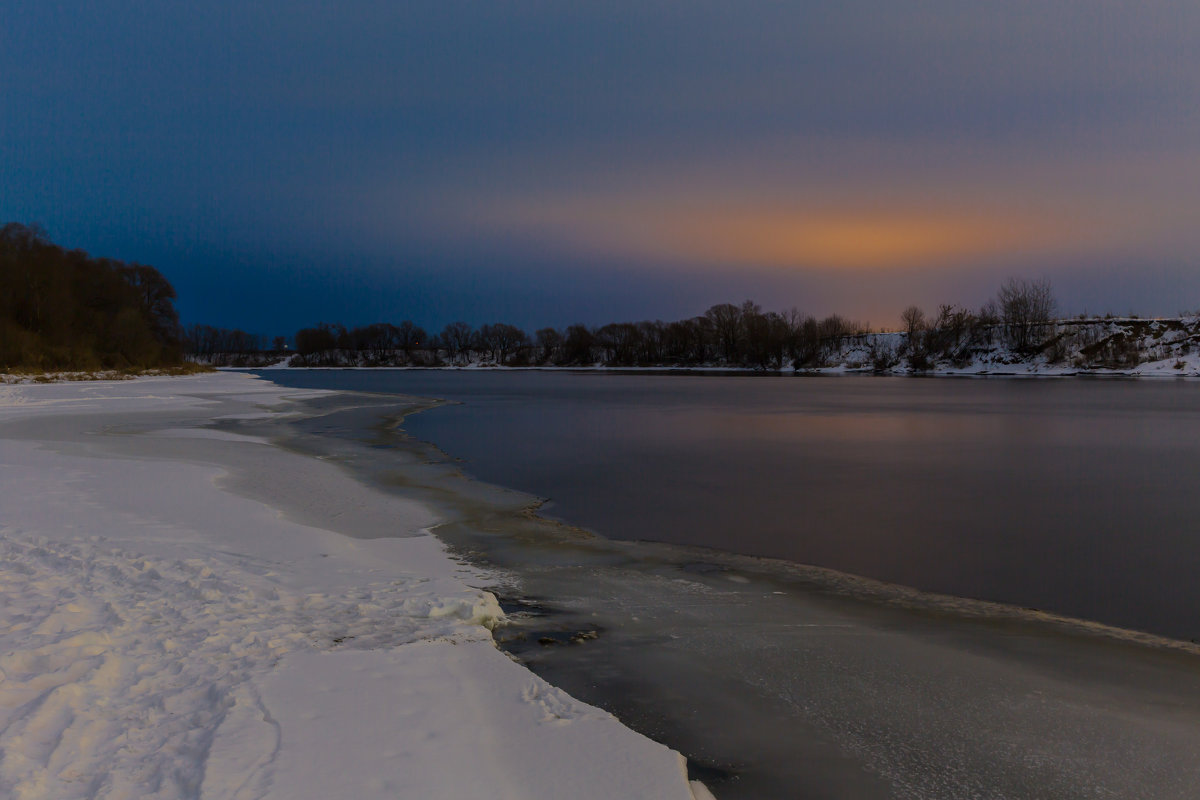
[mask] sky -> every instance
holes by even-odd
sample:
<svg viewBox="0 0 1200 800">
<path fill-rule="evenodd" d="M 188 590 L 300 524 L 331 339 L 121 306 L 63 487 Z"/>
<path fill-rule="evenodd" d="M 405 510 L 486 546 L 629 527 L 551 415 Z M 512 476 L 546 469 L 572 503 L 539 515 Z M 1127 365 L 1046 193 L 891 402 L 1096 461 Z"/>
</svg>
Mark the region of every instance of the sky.
<svg viewBox="0 0 1200 800">
<path fill-rule="evenodd" d="M 275 335 L 323 320 L 355 324 L 410 319 L 435 330 L 451 320 L 510 322 L 524 327 L 694 316 L 714 303 L 753 299 L 767 309 L 841 314 L 880 327 L 894 327 L 904 306 L 982 305 L 1009 276 L 1050 280 L 1063 313 L 1105 312 L 1171 315 L 1200 308 L 1200 7 L 1194 0 L 932 0 L 563 2 L 559 0 L 85 2 L 12 3 L 0 28 L 0 220 L 41 224 L 58 244 L 157 266 L 177 288 L 182 319 Z"/>
</svg>

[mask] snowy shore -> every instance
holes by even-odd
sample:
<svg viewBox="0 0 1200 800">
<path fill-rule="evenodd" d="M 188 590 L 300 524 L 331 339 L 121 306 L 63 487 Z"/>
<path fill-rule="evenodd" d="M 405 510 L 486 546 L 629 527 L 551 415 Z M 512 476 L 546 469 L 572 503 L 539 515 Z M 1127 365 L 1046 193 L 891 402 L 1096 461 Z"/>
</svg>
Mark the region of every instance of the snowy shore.
<svg viewBox="0 0 1200 800">
<path fill-rule="evenodd" d="M 281 352 L 216 352 L 196 359 L 211 366 L 253 369 L 515 369 L 591 371 L 784 372 L 802 374 L 865 374 L 943 376 L 1114 377 L 1200 378 L 1200 315 L 1174 318 L 1150 319 L 1109 317 L 1062 319 L 1030 329 L 1031 343 L 1018 348 L 1002 324 L 977 324 L 919 329 L 913 332 L 883 332 L 834 335 L 799 350 L 778 340 L 770 357 L 760 360 L 718 357 L 715 352 L 687 358 L 619 357 L 613 349 L 599 346 L 589 358 L 569 360 L 530 353 L 528 344 L 510 359 L 498 359 L 483 349 L 453 355 L 442 349 L 408 351 L 398 350 L 333 349 L 304 355 Z M 0 382 L 22 378 L 0 375 Z"/>
<path fill-rule="evenodd" d="M 709 796 L 700 784 L 688 783 L 682 757 L 544 682 L 495 648 L 489 629 L 504 616 L 481 573 L 452 559 L 428 530 L 438 519 L 423 504 L 372 491 L 332 464 L 274 447 L 268 439 L 210 428 L 217 418 L 269 418 L 294 412 L 297 393 L 239 373 L 130 381 L 0 386 L 0 788 L 0 796 L 18 798 L 556 798 L 691 798 Z"/>
</svg>

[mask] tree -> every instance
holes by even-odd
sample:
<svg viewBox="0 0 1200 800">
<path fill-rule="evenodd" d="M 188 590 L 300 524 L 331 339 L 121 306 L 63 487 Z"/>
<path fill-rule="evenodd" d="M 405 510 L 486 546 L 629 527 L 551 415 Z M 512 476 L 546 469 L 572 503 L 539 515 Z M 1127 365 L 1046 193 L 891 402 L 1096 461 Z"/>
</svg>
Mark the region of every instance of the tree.
<svg viewBox="0 0 1200 800">
<path fill-rule="evenodd" d="M 359 353 L 368 352 L 368 358 L 373 362 L 379 364 L 387 363 L 400 345 L 399 329 L 395 326 L 388 323 L 375 323 L 362 327 L 358 327 L 349 331 L 350 348 Z"/>
<path fill-rule="evenodd" d="M 563 335 L 556 329 L 547 327 L 539 330 L 535 333 L 536 344 L 539 350 L 538 355 L 538 362 L 543 364 L 551 362 L 562 347 Z"/>
<path fill-rule="evenodd" d="M 509 354 L 528 343 L 528 337 L 520 328 L 504 323 L 496 323 L 488 325 L 482 325 L 477 334 L 478 348 L 490 354 L 492 359 L 501 364 L 505 362 Z"/>
<path fill-rule="evenodd" d="M 690 364 L 701 363 L 712 360 L 711 334 L 710 323 L 706 317 L 698 317 L 690 319 L 669 323 L 664 330 L 662 347 L 665 358 L 674 363 Z"/>
<path fill-rule="evenodd" d="M 337 348 L 337 339 L 334 327 L 321 322 L 317 327 L 302 329 L 295 334 L 296 352 L 305 357 L 317 354 L 325 354 Z"/>
<path fill-rule="evenodd" d="M 562 349 L 562 364 L 594 364 L 596 360 L 594 351 L 595 343 L 595 336 L 589 328 L 581 324 L 577 324 L 568 327 L 565 336 Z"/>
<path fill-rule="evenodd" d="M 923 370 L 928 368 L 928 362 L 925 336 L 928 326 L 925 314 L 919 307 L 913 305 L 906 308 L 901 314 L 901 318 L 906 334 L 906 346 L 909 368 L 915 370 Z"/>
<path fill-rule="evenodd" d="M 1018 352 L 1029 352 L 1039 343 L 1056 310 L 1056 304 L 1049 281 L 1045 279 L 1034 281 L 1014 277 L 1009 279 L 998 291 L 996 302 L 1006 338 L 1010 346 Z"/>
<path fill-rule="evenodd" d="M 499 363 L 504 363 L 509 356 L 528 346 L 529 337 L 523 330 L 510 324 L 496 322 L 493 326 L 493 340 L 497 349 Z"/>
<path fill-rule="evenodd" d="M 606 363 L 617 365 L 631 365 L 635 363 L 638 346 L 638 327 L 631 323 L 610 323 L 597 330 L 595 334 L 595 342 L 604 352 L 604 359 Z"/>
<path fill-rule="evenodd" d="M 40 227 L 11 223 L 0 226 L 0 368 L 13 366 L 52 369 L 90 369 L 100 367 L 147 367 L 179 362 L 182 357 L 174 288 L 154 267 L 92 257 L 81 250 L 67 251 L 51 242 Z"/>
<path fill-rule="evenodd" d="M 925 335 L 927 350 L 939 352 L 943 357 L 952 359 L 959 364 L 966 363 L 970 355 L 968 346 L 976 334 L 979 326 L 978 317 L 969 310 L 949 304 L 941 304 L 937 318 Z"/>
<path fill-rule="evenodd" d="M 922 350 L 923 346 L 923 336 L 927 329 L 928 325 L 924 311 L 917 306 L 913 305 L 906 308 L 901 315 L 901 319 L 907 339 L 907 346 L 910 351 Z"/>
<path fill-rule="evenodd" d="M 635 348 L 634 359 L 636 363 L 653 365 L 662 363 L 664 358 L 666 331 L 666 326 L 661 320 L 636 322 Z"/>
<path fill-rule="evenodd" d="M 720 357 L 730 362 L 736 361 L 739 335 L 741 331 L 742 310 L 732 304 L 719 304 L 711 307 L 705 312 L 705 316 L 710 320 L 715 336 Z"/>
<path fill-rule="evenodd" d="M 395 329 L 395 341 L 408 357 L 413 349 L 419 346 L 428 339 L 426 332 L 410 320 L 403 320 Z"/>
<path fill-rule="evenodd" d="M 779 369 L 782 364 L 788 344 L 790 329 L 784 316 L 774 312 L 762 313 L 757 306 L 750 308 L 743 306 L 744 354 L 748 364 L 763 369 Z"/>
<path fill-rule="evenodd" d="M 136 292 L 144 313 L 149 320 L 160 341 L 175 340 L 179 334 L 179 321 L 173 302 L 176 298 L 176 292 L 167 280 L 153 267 L 134 263 L 118 268 L 118 272 Z"/>
<path fill-rule="evenodd" d="M 445 326 L 440 336 L 441 341 L 447 352 L 447 356 L 452 361 L 469 352 L 474 332 L 471 326 L 467 322 L 458 321 Z"/>
</svg>

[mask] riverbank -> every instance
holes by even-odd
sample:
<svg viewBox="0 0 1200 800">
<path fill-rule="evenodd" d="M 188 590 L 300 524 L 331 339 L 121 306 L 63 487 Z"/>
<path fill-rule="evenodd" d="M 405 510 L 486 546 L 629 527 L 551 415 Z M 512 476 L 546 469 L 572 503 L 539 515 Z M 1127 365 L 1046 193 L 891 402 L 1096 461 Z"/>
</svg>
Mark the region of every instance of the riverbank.
<svg viewBox="0 0 1200 800">
<path fill-rule="evenodd" d="M 594 330 L 590 346 L 581 351 L 534 347 L 529 341 L 499 355 L 481 345 L 462 351 L 448 351 L 435 342 L 428 348 L 391 349 L 388 345 L 344 342 L 319 351 L 283 352 L 212 353 L 203 360 L 216 367 L 257 368 L 340 368 L 535 369 L 779 372 L 806 374 L 880 374 L 884 375 L 1200 377 L 1200 315 L 1174 318 L 1150 319 L 1108 317 L 1064 319 L 1020 328 L 959 318 L 940 326 L 919 326 L 910 331 L 839 333 L 813 337 L 796 335 L 750 345 L 753 336 L 745 330 L 736 338 L 739 346 L 708 344 L 680 349 L 654 337 L 637 344 L 639 329 L 624 326 L 628 339 L 620 343 Z M 729 352 L 747 348 L 757 356 Z"/>
<path fill-rule="evenodd" d="M 83 381 L 106 381 L 129 380 L 141 377 L 174 377 L 207 373 L 215 371 L 215 367 L 189 362 L 185 362 L 176 366 L 150 369 L 104 369 L 82 370 L 41 370 L 37 369 L 0 372 L 0 384 L 57 383 Z"/>
<path fill-rule="evenodd" d="M 374 492 L 332 464 L 274 447 L 273 420 L 300 412 L 294 401 L 322 394 L 283 389 L 244 375 L 220 374 L 177 378 L 0 387 L 0 594 L 9 624 L 0 636 L 0 793 L 14 797 L 302 798 L 311 797 L 693 797 L 680 755 L 627 729 L 608 713 L 578 702 L 516 664 L 495 647 L 490 630 L 504 615 L 486 587 L 494 577 L 452 559 L 428 529 L 439 521 L 431 509 L 410 499 Z M 251 422 L 253 436 L 212 427 L 218 419 Z"/>
<path fill-rule="evenodd" d="M 1151 594 L 1190 592 L 1190 554 L 1176 553 L 1158 570 L 1144 566 L 1159 540 L 1189 525 L 1187 454 L 1192 442 L 1175 410 L 1192 408 L 1190 385 L 1175 382 L 975 381 L 946 382 L 870 379 L 798 381 L 711 377 L 361 371 L 269 373 L 292 389 L 338 388 L 356 401 L 295 424 L 306 449 L 343 463 L 358 479 L 386 490 L 431 496 L 447 520 L 436 532 L 458 552 L 512 577 L 498 588 L 511 622 L 497 633 L 504 647 L 546 679 L 688 756 L 689 768 L 724 800 L 806 797 L 905 798 L 1190 798 L 1199 779 L 1200 685 L 1195 646 L 1006 605 L 926 593 L 811 566 L 806 555 L 782 562 L 698 547 L 706 533 L 728 532 L 723 549 L 749 548 L 754 540 L 820 544 L 820 526 L 837 525 L 839 513 L 870 512 L 831 538 L 853 553 L 890 567 L 944 565 L 947 577 L 975 596 L 1010 565 L 1028 586 L 1080 601 L 1089 571 L 1099 575 L 1099 598 L 1127 604 L 1127 588 L 1152 573 Z M 1079 467 L 1143 457 L 1157 462 L 1136 503 Z M 1012 446 L 1015 431 L 1053 456 L 1096 431 L 1106 458 L 1084 455 L 1068 470 L 1040 451 L 997 461 L 993 438 Z M 1042 471 L 1089 487 L 1079 500 L 1113 497 L 1087 518 L 1062 505 L 1067 496 Z M 970 442 L 981 458 L 983 493 L 953 481 L 974 469 L 953 459 Z M 1174 601 L 1163 621 L 1188 630 L 1195 603 Z M 956 496 L 980 511 L 980 519 L 945 518 Z M 1179 519 L 1141 513 L 1174 495 Z M 887 493 L 862 488 L 898 477 L 908 482 Z M 1169 450 L 1119 453 L 1110 446 L 1147 447 L 1162 440 Z M 779 469 L 807 462 L 821 469 L 793 477 Z M 581 523 L 580 509 L 601 508 L 598 524 Z M 1049 424 L 1061 402 L 1069 431 Z M 1031 479 L 1053 503 L 1030 501 Z M 636 542 L 645 533 L 683 543 Z M 945 490 L 945 503 L 924 496 L 930 489 Z M 448 399 L 447 404 L 413 403 L 413 397 Z"/>
</svg>

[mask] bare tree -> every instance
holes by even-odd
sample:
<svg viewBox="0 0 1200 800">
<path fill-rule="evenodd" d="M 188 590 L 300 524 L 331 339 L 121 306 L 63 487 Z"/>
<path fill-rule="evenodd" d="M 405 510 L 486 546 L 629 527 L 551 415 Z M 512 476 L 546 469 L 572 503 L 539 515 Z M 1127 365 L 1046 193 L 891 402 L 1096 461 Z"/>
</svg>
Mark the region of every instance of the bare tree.
<svg viewBox="0 0 1200 800">
<path fill-rule="evenodd" d="M 160 338 L 172 339 L 180 336 L 178 316 L 173 304 L 176 297 L 176 291 L 157 269 L 144 265 L 134 263 L 118 268 L 118 272 L 136 292 L 145 313 L 152 326 Z"/>
<path fill-rule="evenodd" d="M 638 326 L 632 323 L 610 323 L 597 330 L 595 336 L 595 342 L 604 352 L 604 359 L 606 363 L 616 365 L 632 365 L 636 362 L 639 340 L 639 333 Z"/>
<path fill-rule="evenodd" d="M 489 329 L 488 342 L 498 363 L 504 364 L 510 354 L 527 345 L 528 337 L 523 330 L 515 326 L 504 323 L 496 323 L 490 326 L 484 326 L 485 329 Z"/>
<path fill-rule="evenodd" d="M 460 321 L 446 325 L 440 336 L 443 345 L 447 351 L 447 355 L 452 361 L 469 351 L 473 333 L 473 329 L 468 323 Z"/>
<path fill-rule="evenodd" d="M 333 327 L 322 322 L 317 327 L 301 329 L 295 334 L 296 350 L 301 356 L 308 357 L 317 356 L 326 360 L 337 345 L 337 339 Z"/>
<path fill-rule="evenodd" d="M 581 324 L 568 326 L 562 346 L 562 362 L 569 364 L 592 364 L 596 361 L 594 349 L 596 345 L 594 332 L 586 326 Z"/>
<path fill-rule="evenodd" d="M 911 342 L 927 329 L 926 317 L 924 311 L 915 305 L 907 307 L 902 313 L 901 318 L 906 332 Z"/>
<path fill-rule="evenodd" d="M 547 363 L 551 361 L 563 345 L 563 334 L 554 328 L 547 327 L 537 331 L 535 335 L 537 345 L 539 349 L 538 358 L 539 363 Z"/>
<path fill-rule="evenodd" d="M 979 326 L 979 319 L 969 310 L 949 304 L 941 304 L 938 317 L 926 334 L 926 342 L 927 350 L 939 352 L 943 357 L 951 359 L 957 364 L 965 364 L 970 354 L 970 344 Z"/>
<path fill-rule="evenodd" d="M 741 309 L 737 306 L 730 304 L 720 304 L 710 307 L 704 315 L 710 320 L 718 348 L 720 357 L 727 361 L 732 362 L 736 359 L 739 335 L 741 331 Z"/>
<path fill-rule="evenodd" d="M 926 346 L 926 334 L 928 325 L 924 311 L 917 306 L 913 305 L 908 307 L 902 312 L 901 317 L 907 338 L 906 345 L 909 367 L 914 370 L 923 370 L 929 367 Z"/>
<path fill-rule="evenodd" d="M 425 330 L 408 320 L 403 320 L 395 329 L 395 340 L 401 350 L 403 350 L 406 356 L 411 356 L 412 350 L 417 347 L 428 338 Z"/>
<path fill-rule="evenodd" d="M 1049 281 L 1044 279 L 1035 281 L 1011 277 L 999 290 L 996 301 L 1007 341 L 1017 352 L 1027 352 L 1034 348 L 1043 338 L 1056 310 L 1056 304 Z"/>
</svg>

